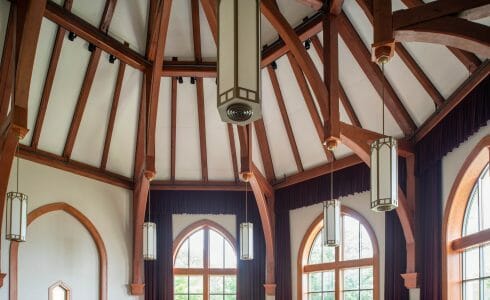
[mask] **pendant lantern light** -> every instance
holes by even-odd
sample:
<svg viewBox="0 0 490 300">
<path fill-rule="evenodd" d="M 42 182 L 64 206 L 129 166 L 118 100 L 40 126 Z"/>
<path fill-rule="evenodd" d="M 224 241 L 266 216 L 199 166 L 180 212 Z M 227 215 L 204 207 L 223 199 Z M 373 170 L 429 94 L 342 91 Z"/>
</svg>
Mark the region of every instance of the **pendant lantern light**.
<svg viewBox="0 0 490 300">
<path fill-rule="evenodd" d="M 382 99 L 383 104 L 382 117 L 382 123 L 383 137 L 371 143 L 371 155 L 370 159 L 371 163 L 371 209 L 378 212 L 390 211 L 398 207 L 398 167 L 397 142 L 395 138 L 391 137 L 385 137 L 385 122 L 384 113 L 385 109 L 384 98 L 384 84 L 383 86 Z M 385 61 L 381 62 L 383 74 L 384 76 L 384 65 Z"/>
<path fill-rule="evenodd" d="M 248 222 L 248 182 L 246 182 L 245 211 L 245 222 L 240 224 L 240 260 L 253 260 L 254 256 L 253 257 L 254 252 L 253 233 L 253 223 Z"/>
<path fill-rule="evenodd" d="M 219 0 L 218 9 L 218 95 L 217 105 L 221 119 L 225 122 L 241 125 L 245 125 L 261 118 L 260 61 L 260 13 L 259 0 Z"/>
<path fill-rule="evenodd" d="M 6 239 L 9 240 L 19 242 L 26 242 L 27 218 L 27 207 L 28 197 L 26 194 L 19 192 L 19 157 L 17 153 L 16 169 L 16 192 L 7 192 L 6 215 Z M 19 148 L 17 147 L 17 152 Z"/>
<path fill-rule="evenodd" d="M 156 224 L 152 222 L 150 218 L 151 216 L 150 212 L 151 210 L 151 201 L 150 192 L 148 192 L 148 221 L 143 224 L 143 256 L 144 260 L 148 261 L 157 260 L 157 241 Z"/>
<path fill-rule="evenodd" d="M 341 225 L 341 205 L 339 199 L 334 199 L 333 194 L 333 175 L 334 177 L 333 166 L 330 175 L 330 200 L 324 201 L 323 208 L 323 242 L 325 246 L 332 247 L 336 247 L 340 246 L 341 240 L 341 233 L 340 229 Z"/>
</svg>

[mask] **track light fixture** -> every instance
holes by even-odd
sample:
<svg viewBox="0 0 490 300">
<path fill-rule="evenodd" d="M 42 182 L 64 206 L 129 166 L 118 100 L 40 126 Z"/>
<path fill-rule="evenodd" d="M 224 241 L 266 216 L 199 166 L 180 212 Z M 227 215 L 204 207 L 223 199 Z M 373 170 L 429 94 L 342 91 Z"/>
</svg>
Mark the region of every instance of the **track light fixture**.
<svg viewBox="0 0 490 300">
<path fill-rule="evenodd" d="M 94 52 L 96 48 L 96 46 L 94 44 L 90 43 L 89 43 L 88 47 L 88 51 L 90 52 Z"/>
<path fill-rule="evenodd" d="M 178 79 L 179 84 L 183 84 L 183 82 L 184 82 L 182 77 L 179 76 Z"/>
<path fill-rule="evenodd" d="M 116 60 L 117 59 L 114 55 L 110 54 L 109 57 L 109 61 L 111 64 L 115 64 L 114 63 Z"/>
<path fill-rule="evenodd" d="M 74 41 L 76 39 L 77 35 L 73 32 L 70 31 L 68 35 L 69 42 L 70 41 Z"/>
<path fill-rule="evenodd" d="M 273 70 L 277 70 L 277 64 L 274 60 L 271 64 L 271 66 Z"/>
<path fill-rule="evenodd" d="M 311 40 L 309 39 L 305 41 L 304 44 L 306 50 L 309 50 L 311 47 Z"/>
</svg>

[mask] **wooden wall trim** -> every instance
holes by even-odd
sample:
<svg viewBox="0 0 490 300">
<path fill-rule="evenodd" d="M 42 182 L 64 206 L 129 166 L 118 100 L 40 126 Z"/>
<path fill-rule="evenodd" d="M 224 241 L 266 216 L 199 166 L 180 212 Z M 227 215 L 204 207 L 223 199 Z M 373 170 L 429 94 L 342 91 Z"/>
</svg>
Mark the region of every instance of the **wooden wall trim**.
<svg viewBox="0 0 490 300">
<path fill-rule="evenodd" d="M 66 203 L 61 202 L 59 203 L 53 203 L 42 206 L 32 211 L 28 215 L 27 222 L 28 226 L 37 219 L 42 216 L 51 212 L 59 211 L 63 211 L 70 215 L 82 224 L 91 236 L 97 249 L 99 261 L 99 300 L 107 300 L 107 285 L 108 281 L 107 274 L 107 252 L 102 238 L 95 226 L 85 215 L 72 206 Z M 18 300 L 18 258 L 19 242 L 10 242 L 10 271 L 9 278 L 10 282 L 9 287 L 9 300 Z"/>
<path fill-rule="evenodd" d="M 452 300 L 461 300 L 461 275 L 462 273 L 459 252 L 453 248 L 453 241 L 460 239 L 462 236 L 462 229 L 467 203 L 474 185 L 478 179 L 482 171 L 489 162 L 490 135 L 483 137 L 468 156 L 459 171 L 454 181 L 451 191 L 447 200 L 444 215 L 442 233 L 442 269 L 443 299 Z"/>
<path fill-rule="evenodd" d="M 304 293 L 303 288 L 306 284 L 303 277 L 304 273 L 304 267 L 307 263 L 308 255 L 308 251 L 311 247 L 317 234 L 319 233 L 323 226 L 323 213 L 315 219 L 306 232 L 300 246 L 297 261 L 297 299 L 303 299 Z M 372 260 L 373 264 L 373 299 L 378 300 L 380 294 L 379 277 L 379 244 L 375 232 L 365 217 L 356 211 L 346 206 L 342 205 L 341 208 L 342 215 L 350 216 L 356 219 L 364 226 L 370 237 L 373 249 L 373 256 Z M 362 262 L 365 260 L 360 260 L 358 261 Z M 338 247 L 335 251 L 338 252 Z M 337 252 L 336 257 L 339 257 Z"/>
</svg>

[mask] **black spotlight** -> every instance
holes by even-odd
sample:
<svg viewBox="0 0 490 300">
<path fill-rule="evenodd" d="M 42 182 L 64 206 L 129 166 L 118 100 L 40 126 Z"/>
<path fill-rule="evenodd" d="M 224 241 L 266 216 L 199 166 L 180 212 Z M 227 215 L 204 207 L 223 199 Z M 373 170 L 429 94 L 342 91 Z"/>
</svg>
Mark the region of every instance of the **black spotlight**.
<svg viewBox="0 0 490 300">
<path fill-rule="evenodd" d="M 88 51 L 93 52 L 95 51 L 96 47 L 94 44 L 90 43 L 89 43 L 88 47 Z"/>
<path fill-rule="evenodd" d="M 115 64 L 114 63 L 116 60 L 117 59 L 114 55 L 110 54 L 109 57 L 109 61 L 111 64 Z"/>
<path fill-rule="evenodd" d="M 190 79 L 190 83 L 194 85 L 196 81 L 196 78 L 195 77 L 191 77 Z"/>
<path fill-rule="evenodd" d="M 277 70 L 277 65 L 276 61 L 273 61 L 271 64 L 271 66 L 273 70 Z"/>
<path fill-rule="evenodd" d="M 76 39 L 77 35 L 73 32 L 70 31 L 68 35 L 69 42 L 70 41 L 74 41 Z"/>
<path fill-rule="evenodd" d="M 311 47 L 311 40 L 309 39 L 305 41 L 304 44 L 306 50 L 309 50 Z"/>
<path fill-rule="evenodd" d="M 178 80 L 179 84 L 183 84 L 183 82 L 184 82 L 182 77 L 178 77 Z"/>
</svg>

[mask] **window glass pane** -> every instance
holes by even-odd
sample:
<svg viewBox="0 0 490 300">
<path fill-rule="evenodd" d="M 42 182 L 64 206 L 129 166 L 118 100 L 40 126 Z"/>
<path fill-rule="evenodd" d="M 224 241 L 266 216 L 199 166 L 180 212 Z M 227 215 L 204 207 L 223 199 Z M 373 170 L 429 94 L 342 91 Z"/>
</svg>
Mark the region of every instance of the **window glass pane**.
<svg viewBox="0 0 490 300">
<path fill-rule="evenodd" d="M 359 269 L 347 269 L 343 271 L 343 290 L 358 290 L 359 288 Z"/>
<path fill-rule="evenodd" d="M 484 173 L 483 171 L 480 183 L 481 185 L 481 196 L 482 208 L 481 212 L 482 216 L 483 226 L 482 230 L 490 228 L 490 172 L 488 168 L 488 166 Z"/>
<path fill-rule="evenodd" d="M 360 294 L 360 300 L 372 300 L 373 298 L 373 291 L 361 291 Z"/>
<path fill-rule="evenodd" d="M 333 292 L 327 292 L 329 293 L 324 293 L 323 296 L 323 300 L 334 300 L 335 298 L 335 293 Z"/>
<path fill-rule="evenodd" d="M 225 276 L 225 294 L 235 294 L 237 289 L 236 286 L 236 276 Z"/>
<path fill-rule="evenodd" d="M 188 300 L 188 296 L 186 295 L 175 295 L 174 298 L 174 300 Z"/>
<path fill-rule="evenodd" d="M 490 299 L 490 279 L 485 279 L 483 283 L 484 295 L 484 299 L 486 300 Z"/>
<path fill-rule="evenodd" d="M 369 268 L 361 268 L 360 271 L 360 289 L 372 289 L 373 287 L 373 268 L 371 267 L 367 267 Z"/>
<path fill-rule="evenodd" d="M 201 276 L 189 276 L 189 293 L 196 294 L 202 294 L 203 292 L 203 277 Z"/>
<path fill-rule="evenodd" d="M 326 271 L 328 272 L 323 272 L 323 291 L 335 291 L 335 275 L 334 271 Z"/>
<path fill-rule="evenodd" d="M 211 268 L 224 268 L 224 238 L 219 234 L 213 230 L 209 230 L 209 253 L 210 259 L 209 263 Z"/>
<path fill-rule="evenodd" d="M 187 294 L 188 292 L 188 277 L 186 276 L 174 276 L 174 293 L 177 294 Z"/>
<path fill-rule="evenodd" d="M 317 264 L 321 263 L 322 259 L 322 255 L 321 236 L 321 231 L 316 237 L 312 245 L 310 252 L 308 264 Z"/>
<path fill-rule="evenodd" d="M 478 232 L 479 231 L 479 227 L 478 204 L 478 189 L 474 189 L 466 210 L 465 215 L 464 225 L 463 236 Z"/>
<path fill-rule="evenodd" d="M 343 295 L 343 299 L 346 300 L 355 300 L 359 299 L 359 292 L 357 291 L 347 291 L 349 292 L 344 292 Z"/>
<path fill-rule="evenodd" d="M 360 257 L 363 258 L 369 258 L 373 257 L 373 252 L 372 245 L 369 234 L 368 233 L 365 227 L 361 225 L 361 253 Z"/>
<path fill-rule="evenodd" d="M 308 297 L 309 300 L 322 300 L 322 293 L 311 293 L 313 294 L 309 294 Z"/>
<path fill-rule="evenodd" d="M 224 292 L 224 277 L 222 276 L 210 276 L 209 283 L 210 289 L 210 294 L 223 294 Z"/>
<path fill-rule="evenodd" d="M 189 295 L 189 300 L 203 300 L 203 295 Z"/>
<path fill-rule="evenodd" d="M 475 281 L 464 282 L 463 286 L 464 294 L 464 299 L 467 300 L 475 300 L 480 299 L 479 282 L 478 280 L 473 280 Z"/>
<path fill-rule="evenodd" d="M 465 280 L 477 278 L 479 277 L 479 252 L 480 248 L 474 248 L 464 252 L 464 258 L 463 262 L 464 264 L 464 268 L 463 279 Z"/>
<path fill-rule="evenodd" d="M 225 295 L 224 298 L 224 300 L 236 300 L 236 295 Z"/>
<path fill-rule="evenodd" d="M 200 230 L 195 233 L 189 237 L 189 249 L 190 253 L 189 258 L 189 267 L 192 268 L 202 268 L 203 266 L 204 241 L 204 230 Z"/>
<path fill-rule="evenodd" d="M 331 247 L 325 246 L 323 248 L 323 252 L 322 261 L 323 263 L 334 262 L 335 260 L 335 247 Z"/>
<path fill-rule="evenodd" d="M 490 275 L 490 245 L 485 245 L 487 246 L 483 246 L 483 276 L 485 277 L 489 277 Z"/>
<path fill-rule="evenodd" d="M 180 268 L 188 268 L 188 253 L 189 255 L 188 248 L 189 244 L 187 239 L 181 246 L 177 254 L 175 262 L 175 267 Z"/>
<path fill-rule="evenodd" d="M 61 286 L 57 286 L 53 289 L 52 290 L 52 299 L 55 300 L 66 300 L 66 296 L 67 291 L 63 288 Z"/>
<path fill-rule="evenodd" d="M 318 273 L 309 273 L 308 276 L 308 291 L 311 292 L 321 292 L 322 290 L 322 273 L 316 272 Z"/>
<path fill-rule="evenodd" d="M 344 233 L 343 238 L 344 242 L 342 246 L 343 246 L 343 260 L 348 260 L 359 259 L 360 249 L 359 250 L 360 245 L 359 228 L 359 222 L 355 219 L 348 216 L 343 216 L 344 224 L 343 229 Z"/>
<path fill-rule="evenodd" d="M 210 300 L 223 300 L 223 297 L 225 296 L 221 295 L 210 295 Z"/>
<path fill-rule="evenodd" d="M 229 242 L 225 240 L 225 268 L 236 268 L 237 264 L 237 258 L 235 252 L 233 248 Z"/>
</svg>

